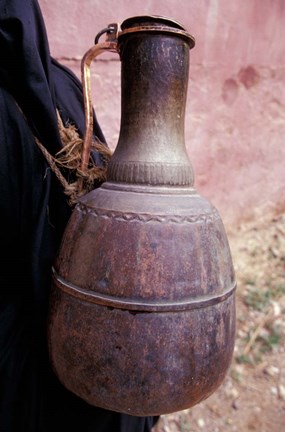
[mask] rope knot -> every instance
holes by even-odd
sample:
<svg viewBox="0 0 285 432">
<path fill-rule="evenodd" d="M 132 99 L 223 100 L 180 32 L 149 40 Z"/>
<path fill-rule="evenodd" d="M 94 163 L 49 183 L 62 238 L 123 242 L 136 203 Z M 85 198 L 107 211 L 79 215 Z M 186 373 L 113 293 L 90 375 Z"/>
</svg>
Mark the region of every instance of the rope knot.
<svg viewBox="0 0 285 432">
<path fill-rule="evenodd" d="M 79 197 L 84 195 L 93 189 L 94 182 L 98 181 L 102 182 L 106 181 L 106 175 L 108 164 L 112 154 L 109 148 L 96 137 L 92 142 L 89 163 L 86 171 L 81 171 L 81 159 L 83 140 L 79 135 L 75 126 L 71 124 L 65 126 L 57 110 L 58 125 L 60 137 L 62 144 L 62 149 L 53 157 L 35 136 L 36 143 L 42 152 L 54 173 L 62 185 L 65 193 L 69 199 L 68 201 L 71 206 L 77 203 Z M 104 167 L 97 167 L 92 157 L 92 150 L 97 151 L 101 156 L 104 162 Z M 73 181 L 68 182 L 60 170 L 68 170 Z"/>
</svg>

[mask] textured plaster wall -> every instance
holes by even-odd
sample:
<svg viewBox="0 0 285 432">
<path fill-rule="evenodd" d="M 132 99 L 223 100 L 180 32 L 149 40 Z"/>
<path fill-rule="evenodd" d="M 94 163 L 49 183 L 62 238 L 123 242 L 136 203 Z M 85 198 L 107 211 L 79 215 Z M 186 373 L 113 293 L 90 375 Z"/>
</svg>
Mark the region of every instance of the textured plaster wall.
<svg viewBox="0 0 285 432">
<path fill-rule="evenodd" d="M 52 55 L 80 76 L 80 61 L 84 53 L 93 43 L 95 34 L 111 22 L 120 22 L 130 16 L 145 14 L 166 15 L 181 22 L 196 39 L 196 46 L 191 52 L 191 61 L 185 130 L 187 150 L 194 167 L 196 188 L 218 208 L 225 223 L 228 227 L 246 219 L 257 217 L 285 208 L 284 186 L 285 182 L 285 0 L 189 0 L 185 2 L 174 0 L 106 0 L 102 2 L 95 0 L 39 0 L 46 23 Z M 117 57 L 109 54 L 102 57 L 92 67 L 92 84 L 93 102 L 99 122 L 111 147 L 115 147 L 120 125 L 120 64 Z"/>
</svg>

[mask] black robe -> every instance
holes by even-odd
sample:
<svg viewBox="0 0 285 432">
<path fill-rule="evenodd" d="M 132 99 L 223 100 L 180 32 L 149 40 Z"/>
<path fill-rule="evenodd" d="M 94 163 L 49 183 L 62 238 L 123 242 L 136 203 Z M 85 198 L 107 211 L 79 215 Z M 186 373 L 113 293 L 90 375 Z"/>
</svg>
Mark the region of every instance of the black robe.
<svg viewBox="0 0 285 432">
<path fill-rule="evenodd" d="M 81 84 L 71 72 L 51 58 L 44 24 L 37 0 L 0 0 L 0 242 L 0 432 L 50 432 L 56 430 L 75 432 L 149 432 L 157 418 L 140 418 L 112 412 L 90 406 L 64 388 L 59 382 L 52 371 L 48 360 L 46 325 L 51 269 L 62 234 L 72 210 L 68 205 L 61 186 L 35 143 L 35 135 L 53 156 L 61 147 L 57 125 L 56 108 L 60 111 L 63 120 L 74 124 L 83 135 L 84 117 Z M 104 143 L 104 138 L 94 115 L 94 133 Z M 97 164 L 103 164 L 99 154 L 94 154 Z"/>
</svg>

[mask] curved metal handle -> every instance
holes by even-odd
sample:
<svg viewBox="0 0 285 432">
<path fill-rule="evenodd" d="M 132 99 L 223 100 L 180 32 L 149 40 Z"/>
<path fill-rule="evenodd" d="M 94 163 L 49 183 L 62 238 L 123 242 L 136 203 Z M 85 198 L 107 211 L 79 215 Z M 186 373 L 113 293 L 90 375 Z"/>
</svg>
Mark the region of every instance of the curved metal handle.
<svg viewBox="0 0 285 432">
<path fill-rule="evenodd" d="M 81 71 L 83 91 L 85 120 L 85 130 L 82 150 L 81 165 L 81 171 L 85 172 L 87 170 L 92 142 L 93 128 L 93 107 L 91 97 L 90 74 L 90 67 L 93 60 L 102 53 L 108 51 L 118 53 L 117 35 L 118 31 L 118 24 L 111 24 L 96 36 L 95 41 L 96 44 L 86 52 L 82 59 L 81 66 Z M 107 33 L 107 38 L 106 42 L 98 43 L 99 38 L 103 33 Z"/>
</svg>

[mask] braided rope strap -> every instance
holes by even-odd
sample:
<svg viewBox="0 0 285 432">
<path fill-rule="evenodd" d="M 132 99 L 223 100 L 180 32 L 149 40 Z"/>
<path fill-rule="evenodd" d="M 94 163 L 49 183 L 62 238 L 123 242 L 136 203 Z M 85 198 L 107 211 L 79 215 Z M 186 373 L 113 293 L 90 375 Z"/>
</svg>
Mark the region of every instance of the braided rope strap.
<svg viewBox="0 0 285 432">
<path fill-rule="evenodd" d="M 90 148 L 99 152 L 105 162 L 104 167 L 97 167 L 90 156 L 87 170 L 84 172 L 80 169 L 81 165 L 81 158 L 83 139 L 79 135 L 75 126 L 70 124 L 65 127 L 58 111 L 57 112 L 58 124 L 60 136 L 62 144 L 62 149 L 53 157 L 35 136 L 35 141 L 48 163 L 50 167 L 62 185 L 64 192 L 68 197 L 68 201 L 71 206 L 75 204 L 80 196 L 84 195 L 93 189 L 94 181 L 99 181 L 104 182 L 106 179 L 106 173 L 109 161 L 111 157 L 112 153 L 110 149 L 95 137 Z M 72 173 L 75 180 L 69 183 L 60 170 L 68 170 Z"/>
</svg>

